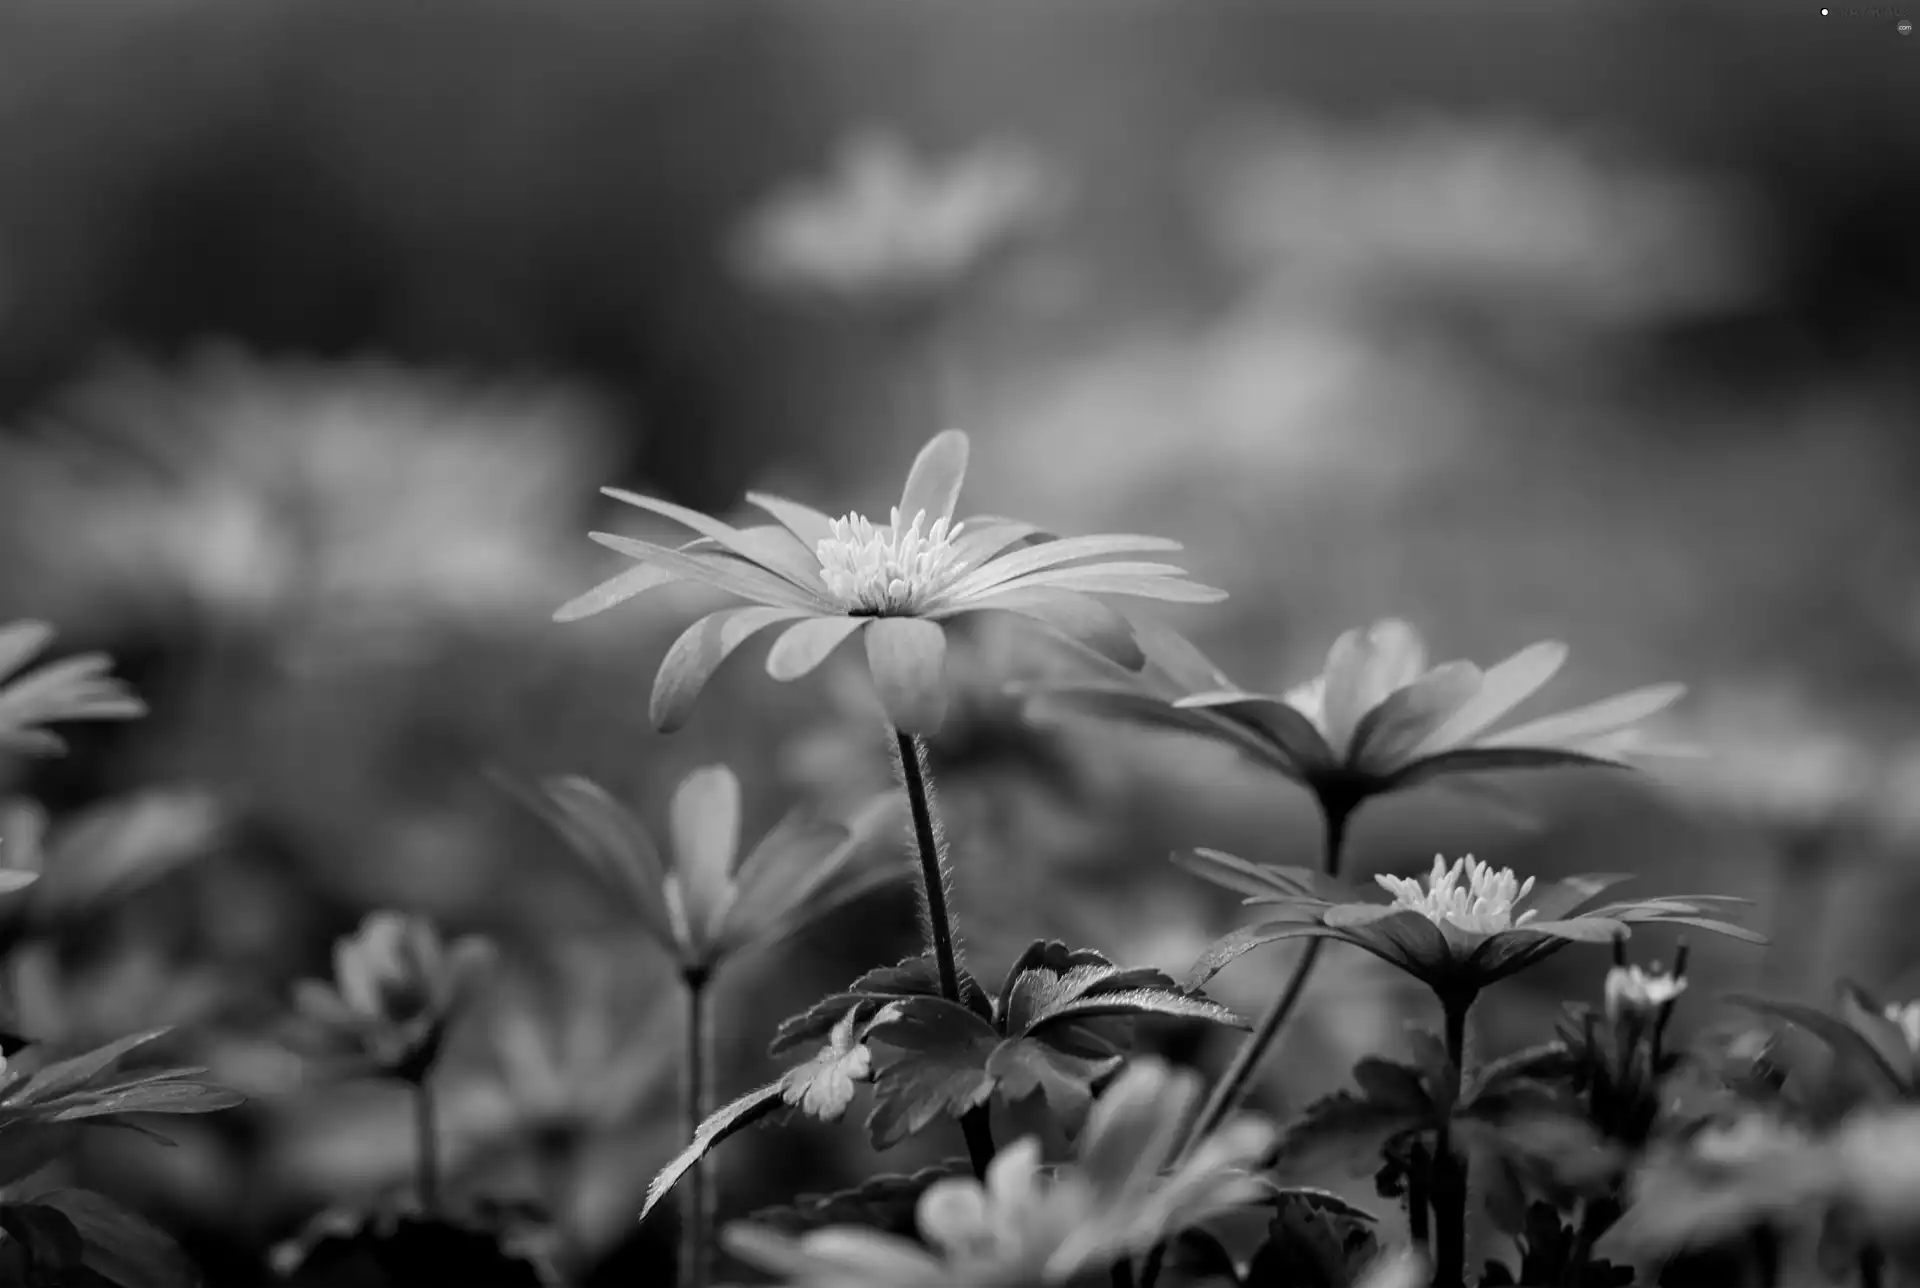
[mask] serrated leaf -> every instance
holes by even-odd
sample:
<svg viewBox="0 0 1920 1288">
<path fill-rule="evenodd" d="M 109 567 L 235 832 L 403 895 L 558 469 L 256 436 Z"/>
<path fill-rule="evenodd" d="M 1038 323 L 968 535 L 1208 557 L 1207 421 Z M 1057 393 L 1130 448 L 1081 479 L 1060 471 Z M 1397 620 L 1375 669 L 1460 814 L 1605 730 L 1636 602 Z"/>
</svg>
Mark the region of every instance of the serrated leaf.
<svg viewBox="0 0 1920 1288">
<path fill-rule="evenodd" d="M 1245 1280 L 1250 1285 L 1285 1285 L 1289 1288 L 1349 1288 L 1379 1250 L 1371 1216 L 1344 1203 L 1330 1204 L 1324 1191 L 1297 1190 L 1287 1192 L 1270 1223 L 1266 1240 L 1254 1255 Z"/>
<path fill-rule="evenodd" d="M 798 1015 L 786 1019 L 778 1028 L 768 1050 L 771 1055 L 778 1056 L 825 1038 L 847 1013 L 864 1003 L 883 1003 L 920 997 L 940 998 L 941 988 L 937 966 L 931 957 L 923 955 L 865 973 L 842 991 L 826 997 Z M 961 988 L 969 1008 L 984 1019 L 991 1016 L 992 1005 L 971 975 L 961 972 Z"/>
<path fill-rule="evenodd" d="M 993 1078 L 998 1089 L 1010 1101 L 1021 1101 L 1038 1094 L 1070 1134 L 1075 1134 L 1093 1100 L 1092 1084 L 1121 1065 L 1121 1056 L 1089 1058 L 1066 1053 L 1042 1041 L 1031 1039 L 1008 1039 L 993 1050 L 986 1060 L 986 1072 Z"/>
<path fill-rule="evenodd" d="M 852 1188 L 831 1193 L 798 1197 L 792 1204 L 763 1209 L 750 1215 L 747 1220 L 795 1235 L 827 1226 L 854 1225 L 906 1237 L 917 1236 L 916 1209 L 921 1193 L 938 1180 L 972 1175 L 970 1162 L 959 1157 L 906 1174 L 885 1174 L 873 1177 Z"/>
<path fill-rule="evenodd" d="M 860 1040 L 858 1009 L 849 1012 L 834 1029 L 828 1042 L 813 1057 L 792 1069 L 781 1079 L 785 1102 L 822 1121 L 835 1121 L 845 1113 L 855 1095 L 855 1084 L 867 1081 L 871 1073 L 870 1051 Z"/>
<path fill-rule="evenodd" d="M 72 1223 L 82 1242 L 81 1263 L 120 1288 L 197 1288 L 202 1279 L 197 1269 L 170 1236 L 148 1222 L 97 1194 L 79 1189 L 60 1189 L 34 1196 L 33 1203 L 59 1211 Z"/>
<path fill-rule="evenodd" d="M 1229 1008 L 1203 997 L 1168 989 L 1143 989 L 1103 993 L 1067 1002 L 1049 1011 L 1027 1027 L 1027 1033 L 1034 1034 L 1044 1026 L 1064 1021 L 1100 1018 L 1126 1018 L 1150 1016 L 1201 1020 L 1247 1030 L 1250 1025 Z"/>
<path fill-rule="evenodd" d="M 766 1118 L 783 1106 L 784 1078 L 759 1087 L 735 1099 L 712 1114 L 696 1129 L 694 1140 L 659 1172 L 649 1185 L 640 1215 L 642 1221 L 688 1170 L 716 1145 L 733 1134 Z"/>
<path fill-rule="evenodd" d="M 990 1024 L 969 1010 L 940 999 L 919 998 L 897 1003 L 869 1028 L 869 1040 L 891 1050 L 891 1057 L 877 1060 L 874 1081 L 875 1106 L 866 1123 L 875 1148 L 884 1149 L 921 1130 L 942 1114 L 957 1116 L 986 1102 L 996 1083 L 986 1064 L 1001 1040 Z"/>
</svg>

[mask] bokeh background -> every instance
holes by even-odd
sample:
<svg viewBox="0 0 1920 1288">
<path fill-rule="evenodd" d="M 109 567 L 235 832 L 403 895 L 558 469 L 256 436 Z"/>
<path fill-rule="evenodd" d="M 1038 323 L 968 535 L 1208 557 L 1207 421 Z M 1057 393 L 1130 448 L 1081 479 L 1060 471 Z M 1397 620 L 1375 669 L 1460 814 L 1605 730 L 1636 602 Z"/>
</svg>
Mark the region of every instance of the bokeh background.
<svg viewBox="0 0 1920 1288">
<path fill-rule="evenodd" d="M 64 649 L 107 648 L 153 708 L 145 722 L 74 730 L 71 757 L 3 770 L 65 828 L 133 799 L 175 804 L 133 842 L 196 854 L 30 971 L 43 1027 L 105 1037 L 162 1021 L 254 1102 L 191 1127 L 172 1151 L 133 1138 L 96 1141 L 81 1174 L 177 1231 L 217 1285 L 259 1283 L 267 1251 L 323 1207 L 405 1182 L 409 1139 L 399 1090 L 329 1083 L 282 1039 L 286 996 L 369 907 L 401 906 L 500 941 L 511 968 L 448 1057 L 448 1151 L 461 1190 L 555 1205 L 565 1259 L 585 1283 L 668 1282 L 673 1216 L 633 1225 L 645 1179 L 678 1146 L 676 994 L 666 962 L 619 933 L 559 844 L 496 781 L 586 772 L 650 814 L 689 767 L 724 758 L 746 781 L 751 819 L 850 802 L 888 783 L 886 747 L 855 673 L 789 687 L 767 681 L 750 645 L 671 739 L 647 726 L 652 668 L 704 600 L 671 590 L 565 627 L 551 611 L 614 569 L 586 530 L 651 531 L 596 492 L 614 483 L 725 514 L 753 486 L 835 510 L 884 508 L 918 445 L 948 422 L 974 435 L 965 510 L 1016 514 L 1059 529 L 1164 533 L 1229 602 L 1167 617 L 1254 688 L 1311 675 L 1338 632 L 1385 614 L 1415 621 L 1441 654 L 1490 661 L 1542 637 L 1571 643 L 1564 704 L 1667 678 L 1695 686 L 1677 720 L 1715 759 L 1647 782 L 1559 773 L 1498 784 L 1531 818 L 1420 794 L 1370 807 L 1355 826 L 1355 866 L 1403 872 L 1465 850 L 1529 871 L 1634 870 L 1662 890 L 1746 894 L 1783 941 L 1770 955 L 1700 944 L 1693 1026 L 1713 1021 L 1712 990 L 1738 980 L 1817 997 L 1837 973 L 1892 987 L 1913 964 L 1908 738 L 1920 733 L 1920 379 L 1920 44 L 1882 11 L 1685 0 L 1536 3 L 849 3 L 51 0 L 0 6 L 0 615 L 54 622 Z M 986 979 L 1041 934 L 1181 970 L 1236 909 L 1165 862 L 1185 845 L 1303 863 L 1319 843 L 1305 798 L 1194 746 L 1130 731 L 1026 728 L 992 690 L 1035 646 L 988 630 L 956 666 L 978 698 L 934 748 L 972 965 Z M 987 145 L 1025 150 L 1048 190 L 1001 252 L 898 294 L 800 289 L 743 250 L 780 194 L 831 180 L 847 142 L 879 132 L 938 167 Z M 906 889 L 873 898 L 722 978 L 722 1095 L 762 1081 L 772 1025 L 825 989 L 915 947 Z M 1352 1056 L 1396 1042 L 1421 1001 L 1353 956 L 1324 971 L 1262 1097 L 1275 1109 L 1339 1085 Z M 954 1142 L 929 1137 L 875 1161 L 858 1130 L 795 1126 L 741 1137 L 719 1154 L 727 1214 L 944 1157 Z M 1575 950 L 1485 1008 L 1488 1050 L 1536 1036 L 1560 997 L 1595 997 L 1600 963 Z M 498 1035 L 515 1009 L 554 1017 L 576 1067 L 559 1091 L 509 1076 Z M 1274 948 L 1223 975 L 1219 995 L 1253 1012 L 1288 965 Z M 1167 1031 L 1161 1049 L 1217 1069 L 1222 1038 Z M 885 219 L 827 230 L 856 261 L 888 234 Z M 908 228 L 942 216 L 903 199 Z"/>
</svg>

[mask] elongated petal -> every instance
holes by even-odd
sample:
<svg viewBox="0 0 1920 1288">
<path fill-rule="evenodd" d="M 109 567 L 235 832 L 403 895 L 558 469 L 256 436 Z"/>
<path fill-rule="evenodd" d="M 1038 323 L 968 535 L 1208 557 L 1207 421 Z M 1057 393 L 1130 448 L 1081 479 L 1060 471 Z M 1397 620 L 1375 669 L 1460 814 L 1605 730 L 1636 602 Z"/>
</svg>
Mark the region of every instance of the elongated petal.
<svg viewBox="0 0 1920 1288">
<path fill-rule="evenodd" d="M 970 600 L 940 617 L 965 612 L 1000 610 L 1012 612 L 1044 624 L 1131 671 L 1145 665 L 1146 657 L 1135 639 L 1130 622 L 1115 610 L 1097 600 L 1069 590 L 1035 588 L 1030 590 L 1004 589 Z"/>
<path fill-rule="evenodd" d="M 805 550 L 811 554 L 821 541 L 830 539 L 832 534 L 830 517 L 804 504 L 768 494 L 750 491 L 745 494 L 745 500 L 773 516 L 797 539 Z"/>
<path fill-rule="evenodd" d="M 1644 687 L 1567 712 L 1537 720 L 1481 739 L 1479 744 L 1486 747 L 1550 747 L 1613 732 L 1650 716 L 1673 704 L 1685 693 L 1685 685 L 1670 683 Z"/>
<path fill-rule="evenodd" d="M 766 665 L 767 673 L 777 681 L 792 681 L 809 674 L 848 638 L 874 619 L 848 616 L 822 616 L 800 620 L 782 632 L 769 652 Z"/>
<path fill-rule="evenodd" d="M 689 920 L 705 934 L 731 898 L 733 866 L 740 848 L 741 794 L 738 777 L 723 763 L 696 769 L 675 790 L 669 806 L 669 826 L 675 866 L 687 892 Z"/>
<path fill-rule="evenodd" d="M 1220 667 L 1182 634 L 1158 622 L 1144 621 L 1135 623 L 1135 635 L 1148 657 L 1151 671 L 1164 679 L 1180 694 L 1237 688 Z"/>
<path fill-rule="evenodd" d="M 1083 567 L 1050 570 L 1006 583 L 1000 588 L 1006 590 L 1040 587 L 1104 595 L 1121 595 L 1177 603 L 1216 603 L 1228 598 L 1226 591 L 1190 580 L 1177 566 L 1158 564 L 1094 564 Z"/>
<path fill-rule="evenodd" d="M 550 780 L 542 784 L 542 799 L 532 802 L 564 838 L 631 907 L 661 945 L 673 948 L 674 940 L 662 892 L 667 870 L 647 829 L 622 805 L 597 784 L 577 776 Z"/>
<path fill-rule="evenodd" d="M 1010 546 L 1036 536 L 1055 539 L 1033 524 L 1015 520 L 975 517 L 965 520 L 964 530 L 954 542 L 954 558 L 969 568 L 975 569 Z"/>
<path fill-rule="evenodd" d="M 988 561 L 963 577 L 952 589 L 955 596 L 970 596 L 1003 586 L 1016 580 L 1078 560 L 1134 553 L 1181 550 L 1180 543 L 1163 538 L 1125 534 L 1096 534 L 1063 538 L 1023 548 Z"/>
<path fill-rule="evenodd" d="M 1364 773 L 1386 775 L 1410 762 L 1414 748 L 1479 692 L 1483 681 L 1479 669 L 1470 662 L 1453 662 L 1437 667 L 1391 695 L 1364 716 L 1356 729 L 1350 762 Z"/>
<path fill-rule="evenodd" d="M 1256 863 L 1222 851 L 1202 847 L 1170 856 L 1176 865 L 1217 884 L 1255 897 L 1280 899 L 1306 907 L 1325 906 L 1339 890 L 1338 883 L 1311 869 Z"/>
<path fill-rule="evenodd" d="M 1174 703 L 1178 708 L 1210 710 L 1254 728 L 1267 736 L 1286 758 L 1304 773 L 1332 767 L 1336 762 L 1335 750 L 1311 720 L 1288 702 L 1275 696 L 1228 692 L 1191 695 Z"/>
<path fill-rule="evenodd" d="M 865 635 L 870 672 L 881 702 L 891 724 L 901 732 L 926 736 L 936 732 L 943 720 L 947 703 L 945 672 L 946 643 L 943 628 L 936 622 L 908 617 L 883 617 L 873 619 Z"/>
<path fill-rule="evenodd" d="M 854 851 L 851 832 L 843 825 L 815 820 L 796 812 L 784 819 L 757 844 L 740 863 L 736 877 L 737 893 L 727 918 L 726 935 L 730 941 L 745 942 L 790 913 L 813 890 L 840 870 Z"/>
<path fill-rule="evenodd" d="M 949 429 L 938 434 L 923 447 L 914 460 L 904 487 L 900 504 L 902 522 L 910 525 L 916 515 L 925 512 L 923 532 L 941 519 L 951 520 L 968 464 L 969 440 L 965 432 Z"/>
<path fill-rule="evenodd" d="M 595 615 L 645 592 L 681 579 L 678 575 L 657 564 L 636 564 L 564 604 L 554 612 L 552 620 L 559 622 L 571 622 Z"/>
<path fill-rule="evenodd" d="M 1626 929 L 1625 923 L 1597 917 L 1586 916 L 1553 921 L 1531 920 L 1511 931 L 1502 933 L 1519 934 L 1530 933 L 1548 935 L 1573 942 L 1597 944 L 1609 943 L 1622 936 Z"/>
<path fill-rule="evenodd" d="M 593 531 L 589 539 L 641 562 L 657 565 L 688 581 L 703 584 L 752 602 L 815 612 L 838 611 L 822 597 L 803 590 L 781 575 L 744 560 L 693 555 L 637 539 Z"/>
<path fill-rule="evenodd" d="M 1554 640 L 1532 644 L 1487 670 L 1482 678 L 1479 692 L 1422 740 L 1409 755 L 1422 758 L 1469 742 L 1545 685 L 1565 663 L 1567 646 Z"/>
<path fill-rule="evenodd" d="M 1396 619 L 1384 619 L 1363 630 L 1357 629 L 1344 633 L 1332 647 L 1324 672 L 1324 726 L 1327 742 L 1339 758 L 1349 754 L 1355 729 L 1369 710 L 1419 677 L 1425 666 L 1425 644 L 1411 625 Z"/>
<path fill-rule="evenodd" d="M 818 559 L 786 531 L 778 528 L 769 533 L 763 531 L 757 540 L 713 517 L 677 504 L 610 487 L 601 492 L 611 498 L 680 523 L 737 555 L 773 572 L 808 593 L 816 593 L 822 586 L 818 573 Z"/>
<path fill-rule="evenodd" d="M 658 730 L 671 733 L 683 726 L 706 683 L 729 655 L 755 633 L 773 624 L 805 616 L 805 610 L 778 606 L 748 605 L 720 610 L 697 621 L 678 637 L 669 649 L 656 676 L 650 702 L 650 718 Z"/>
<path fill-rule="evenodd" d="M 1524 902 L 1522 911 L 1531 911 L 1539 921 L 1554 921 L 1571 915 L 1611 888 L 1633 879 L 1632 874 L 1601 873 L 1580 875 L 1560 880 L 1538 890 Z"/>
<path fill-rule="evenodd" d="M 1091 717 L 1127 719 L 1154 728 L 1216 740 L 1285 775 L 1296 778 L 1301 771 L 1295 761 L 1265 733 L 1231 717 L 1202 710 L 1181 708 L 1138 688 L 1109 684 L 1021 684 L 1009 685 L 1009 691 L 1026 699 L 1025 713 L 1029 719 L 1047 720 L 1068 712 Z"/>
<path fill-rule="evenodd" d="M 1381 780 L 1382 790 L 1403 790 L 1449 775 L 1528 769 L 1591 767 L 1618 770 L 1625 768 L 1618 760 L 1560 747 L 1493 747 L 1475 745 L 1438 753 L 1412 762 Z"/>
<path fill-rule="evenodd" d="M 1306 921 L 1272 921 L 1238 929 L 1216 940 L 1189 969 L 1179 986 L 1186 992 L 1196 991 L 1239 957 L 1257 948 L 1286 939 L 1306 938 L 1331 939 L 1376 951 L 1372 944 L 1353 932 Z"/>
<path fill-rule="evenodd" d="M 55 632 L 52 626 L 44 622 L 32 620 L 22 620 L 0 627 L 0 680 L 4 680 L 41 652 L 54 637 Z"/>
</svg>

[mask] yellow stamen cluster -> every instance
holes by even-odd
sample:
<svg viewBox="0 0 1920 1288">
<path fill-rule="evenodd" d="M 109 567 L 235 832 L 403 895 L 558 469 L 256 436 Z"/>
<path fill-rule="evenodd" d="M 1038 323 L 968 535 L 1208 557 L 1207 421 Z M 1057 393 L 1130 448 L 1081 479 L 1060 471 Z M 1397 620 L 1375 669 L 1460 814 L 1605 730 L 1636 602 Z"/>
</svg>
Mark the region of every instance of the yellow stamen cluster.
<svg viewBox="0 0 1920 1288">
<path fill-rule="evenodd" d="M 832 522 L 832 537 L 820 541 L 815 548 L 828 592 L 852 615 L 910 615 L 925 608 L 932 598 L 952 585 L 967 565 L 956 556 L 954 542 L 964 526 L 940 518 L 924 529 L 925 511 L 917 512 L 910 523 L 903 526 L 901 510 L 893 507 L 888 525 L 876 525 L 862 515 L 851 513 Z"/>
<path fill-rule="evenodd" d="M 1374 879 L 1394 896 L 1396 906 L 1419 913 L 1438 925 L 1450 924 L 1468 932 L 1488 934 L 1520 927 L 1535 915 L 1530 911 L 1514 916 L 1514 905 L 1532 890 L 1534 878 L 1520 882 L 1510 869 L 1496 869 L 1467 855 L 1449 867 L 1442 856 L 1437 856 L 1424 888 L 1419 880 L 1380 875 Z"/>
<path fill-rule="evenodd" d="M 1920 1001 L 1911 1001 L 1903 1003 L 1888 1004 L 1884 1011 L 1885 1017 L 1899 1027 L 1910 1049 L 1920 1054 Z"/>
</svg>

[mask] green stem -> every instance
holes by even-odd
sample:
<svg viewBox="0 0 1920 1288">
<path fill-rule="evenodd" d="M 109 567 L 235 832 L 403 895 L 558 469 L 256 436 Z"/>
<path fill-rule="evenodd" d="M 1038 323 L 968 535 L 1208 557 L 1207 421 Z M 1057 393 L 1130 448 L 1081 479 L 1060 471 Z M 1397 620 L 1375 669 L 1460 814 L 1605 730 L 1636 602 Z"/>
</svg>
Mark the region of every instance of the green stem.
<svg viewBox="0 0 1920 1288">
<path fill-rule="evenodd" d="M 920 738 L 895 730 L 901 776 L 909 800 L 922 877 L 924 930 L 935 962 L 943 998 L 965 1008 L 960 981 L 960 969 L 953 919 L 947 903 L 951 881 L 933 814 L 929 771 L 924 743 Z M 983 1179 L 994 1152 L 987 1106 L 968 1111 L 960 1120 L 975 1177 Z"/>
<path fill-rule="evenodd" d="M 427 1077 L 423 1075 L 413 1083 L 413 1102 L 416 1139 L 416 1169 L 418 1198 L 423 1218 L 438 1220 L 440 1209 L 440 1180 L 434 1096 Z"/>
<path fill-rule="evenodd" d="M 1435 1254 L 1433 1288 L 1464 1288 L 1468 1173 L 1465 1157 L 1454 1149 L 1451 1137 L 1451 1118 L 1456 1105 L 1448 1104 L 1437 1128 L 1433 1185 Z M 1443 996 L 1446 1052 L 1460 1087 L 1465 1087 L 1465 1028 L 1472 997 Z"/>
<path fill-rule="evenodd" d="M 686 1004 L 683 1105 L 687 1126 L 687 1139 L 694 1140 L 711 1109 L 713 1080 L 712 1039 L 708 973 L 692 968 L 682 974 Z M 704 1288 L 709 1280 L 710 1225 L 715 1214 L 714 1175 L 710 1158 L 703 1154 L 694 1161 L 690 1175 L 681 1187 L 682 1203 L 677 1288 Z"/>
<path fill-rule="evenodd" d="M 1297 1005 L 1324 946 L 1324 940 L 1312 939 L 1308 943 L 1277 998 L 1265 1011 L 1210 1094 L 1184 1140 L 1176 1161 L 1184 1161 L 1200 1141 L 1219 1127 L 1243 1099 L 1262 1060 Z M 1328 877 L 1337 876 L 1354 803 L 1321 801 L 1326 824 L 1321 866 Z M 1148 1253 L 1141 1280 L 1142 1288 L 1154 1288 L 1167 1253 L 1167 1245 L 1159 1244 Z"/>
</svg>

